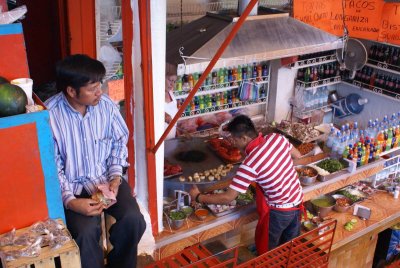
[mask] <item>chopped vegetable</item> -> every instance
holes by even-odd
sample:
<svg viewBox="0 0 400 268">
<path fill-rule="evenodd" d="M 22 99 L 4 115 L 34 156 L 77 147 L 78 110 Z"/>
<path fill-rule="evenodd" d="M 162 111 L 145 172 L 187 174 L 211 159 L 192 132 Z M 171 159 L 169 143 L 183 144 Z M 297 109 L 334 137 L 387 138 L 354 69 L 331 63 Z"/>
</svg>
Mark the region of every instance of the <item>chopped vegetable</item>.
<svg viewBox="0 0 400 268">
<path fill-rule="evenodd" d="M 316 165 L 321 168 L 329 172 L 329 173 L 333 173 L 342 169 L 343 169 L 343 166 L 338 160 L 334 159 L 326 159 L 316 164 Z"/>
<path fill-rule="evenodd" d="M 186 218 L 186 214 L 182 211 L 172 211 L 169 214 L 169 218 L 170 216 L 171 220 L 179 220 L 184 219 Z"/>
<path fill-rule="evenodd" d="M 345 223 L 344 228 L 344 229 L 348 231 L 352 231 L 352 230 L 357 222 L 357 220 L 355 219 L 353 219 Z"/>
</svg>

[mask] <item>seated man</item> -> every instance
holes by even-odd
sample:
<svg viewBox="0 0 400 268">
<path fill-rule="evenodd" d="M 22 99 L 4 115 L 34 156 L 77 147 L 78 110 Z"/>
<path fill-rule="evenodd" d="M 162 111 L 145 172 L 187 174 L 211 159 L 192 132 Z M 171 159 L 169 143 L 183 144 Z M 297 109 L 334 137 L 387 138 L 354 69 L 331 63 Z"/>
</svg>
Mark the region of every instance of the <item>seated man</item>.
<svg viewBox="0 0 400 268">
<path fill-rule="evenodd" d="M 116 223 L 110 228 L 110 241 L 114 248 L 108 255 L 108 267 L 136 267 L 137 251 L 137 246 L 146 228 L 146 224 L 128 184 L 122 177 L 122 169 L 126 167 L 128 130 L 126 125 L 117 107 L 108 96 L 102 94 L 101 82 L 105 74 L 105 69 L 102 63 L 85 55 L 72 55 L 58 63 L 56 70 L 57 78 L 57 87 L 60 92 L 46 101 L 55 144 L 56 159 L 64 206 L 67 226 L 80 249 L 82 268 L 89 268 L 104 267 L 103 250 L 99 243 L 101 232 L 101 215 L 103 211 L 116 219 Z M 115 193 L 117 202 L 109 207 L 91 199 L 91 195 L 96 192 L 99 184 L 109 184 L 109 190 Z"/>
</svg>

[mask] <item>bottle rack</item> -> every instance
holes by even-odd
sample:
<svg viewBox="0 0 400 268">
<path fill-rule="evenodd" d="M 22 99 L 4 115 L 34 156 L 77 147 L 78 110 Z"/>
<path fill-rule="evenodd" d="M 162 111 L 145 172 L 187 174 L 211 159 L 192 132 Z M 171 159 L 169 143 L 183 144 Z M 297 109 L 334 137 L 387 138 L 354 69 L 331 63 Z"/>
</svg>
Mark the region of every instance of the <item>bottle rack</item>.
<svg viewBox="0 0 400 268">
<path fill-rule="evenodd" d="M 367 66 L 384 71 L 393 73 L 394 74 L 400 75 L 400 66 L 388 64 L 388 63 L 376 61 L 377 60 L 368 59 L 366 66 Z"/>
<path fill-rule="evenodd" d="M 381 96 L 386 97 L 390 99 L 400 101 L 400 94 L 384 89 L 374 86 L 370 86 L 372 85 L 368 84 L 355 80 L 347 80 L 349 81 L 344 81 L 344 83 L 350 85 L 363 89 L 367 90 L 374 93 L 375 94 Z"/>
<path fill-rule="evenodd" d="M 340 83 L 342 81 L 341 76 L 335 76 L 333 77 L 332 77 L 320 80 L 308 82 L 305 82 L 300 80 L 296 80 L 296 86 L 308 89 L 318 88 L 319 87 L 332 85 Z"/>
<path fill-rule="evenodd" d="M 200 87 L 196 94 L 196 96 L 219 93 L 232 90 L 233 89 L 239 88 L 241 83 L 244 82 L 249 82 L 259 84 L 264 84 L 269 83 L 269 76 L 263 76 L 265 77 L 247 79 L 233 82 L 228 82 L 226 83 L 209 85 Z M 174 95 L 177 99 L 181 99 L 186 98 L 189 94 L 191 90 L 192 89 L 188 90 L 174 91 Z"/>
<path fill-rule="evenodd" d="M 269 62 L 265 61 L 247 65 L 243 65 L 242 69 L 239 64 L 237 71 L 242 70 L 239 74 L 235 73 L 234 68 L 224 68 L 215 70 L 207 76 L 207 78 L 196 93 L 195 98 L 199 97 L 201 98 L 213 95 L 224 95 L 224 101 L 221 97 L 221 105 L 218 106 L 219 102 L 204 105 L 200 102 L 199 106 L 195 105 L 187 108 L 182 114 L 179 120 L 215 113 L 223 111 L 228 111 L 233 109 L 237 109 L 248 106 L 264 105 L 263 111 L 267 109 L 269 91 L 270 67 Z M 193 74 L 186 74 L 187 78 L 182 77 L 182 86 L 177 84 L 173 93 L 178 102 L 178 107 L 188 96 L 193 87 L 197 82 L 198 77 L 202 74 L 195 73 Z M 258 88 L 257 95 L 250 95 L 248 100 L 240 100 L 238 94 L 243 83 L 250 83 L 250 85 L 252 92 Z M 255 69 L 249 73 L 249 68 L 255 68 L 257 65 L 257 73 L 255 74 Z M 241 78 L 246 72 L 248 75 L 245 80 Z M 231 70 L 233 71 L 232 78 L 227 73 Z M 214 73 L 217 73 L 217 81 L 215 81 Z M 189 87 L 184 85 L 184 83 L 189 83 Z M 242 90 L 249 90 L 247 86 Z M 223 77 L 222 78 L 220 71 L 223 70 L 222 73 Z M 247 72 L 243 70 L 247 67 Z M 250 75 L 253 78 L 248 78 Z"/>
<path fill-rule="evenodd" d="M 316 65 L 324 64 L 334 62 L 336 61 L 336 55 L 334 54 L 330 54 L 332 55 L 326 55 L 318 57 L 301 60 L 295 62 L 290 65 L 290 68 L 293 69 L 299 69 Z"/>
<path fill-rule="evenodd" d="M 265 104 L 267 103 L 267 97 L 263 98 L 260 98 L 256 101 L 241 101 L 235 102 L 231 104 L 226 104 L 218 106 L 214 106 L 202 109 L 199 109 L 191 111 L 186 111 L 182 113 L 181 118 L 186 118 L 184 119 L 200 116 L 205 114 L 209 114 L 224 111 L 228 111 L 233 109 L 237 109 L 246 106 L 251 106 Z"/>
</svg>

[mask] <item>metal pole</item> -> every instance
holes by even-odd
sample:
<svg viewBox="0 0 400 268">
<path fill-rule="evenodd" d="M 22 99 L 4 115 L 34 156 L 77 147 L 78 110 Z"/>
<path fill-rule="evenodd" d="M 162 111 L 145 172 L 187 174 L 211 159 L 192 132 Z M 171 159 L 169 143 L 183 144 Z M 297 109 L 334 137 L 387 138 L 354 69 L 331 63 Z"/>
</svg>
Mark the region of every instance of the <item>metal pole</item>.
<svg viewBox="0 0 400 268">
<path fill-rule="evenodd" d="M 178 119 L 191 101 L 198 90 L 200 86 L 204 81 L 215 65 L 216 63 L 235 36 L 238 31 L 253 8 L 258 1 L 259 0 L 252 0 L 248 5 L 243 13 L 240 17 L 223 43 L 214 56 L 196 84 L 195 84 L 193 88 L 184 102 L 181 106 L 176 114 L 161 137 L 152 150 L 153 153 L 156 153 L 160 146 L 167 136 L 170 131 L 176 123 Z"/>
</svg>

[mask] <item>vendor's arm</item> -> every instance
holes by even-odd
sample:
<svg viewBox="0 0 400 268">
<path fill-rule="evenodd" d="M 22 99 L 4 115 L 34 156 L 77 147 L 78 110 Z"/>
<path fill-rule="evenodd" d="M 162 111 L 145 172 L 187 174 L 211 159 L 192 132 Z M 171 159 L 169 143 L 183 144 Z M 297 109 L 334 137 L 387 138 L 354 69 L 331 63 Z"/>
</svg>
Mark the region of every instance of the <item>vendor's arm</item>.
<svg viewBox="0 0 400 268">
<path fill-rule="evenodd" d="M 291 154 L 292 159 L 297 159 L 301 157 L 302 156 L 299 150 L 293 146 L 292 145 Z"/>
<path fill-rule="evenodd" d="M 193 200 L 200 202 L 198 203 L 217 204 L 228 204 L 237 197 L 239 193 L 231 188 L 227 188 L 229 189 L 223 193 L 217 194 L 201 194 L 196 185 L 194 185 L 190 191 L 190 195 L 192 199 Z M 197 200 L 196 199 L 197 196 Z"/>
</svg>

